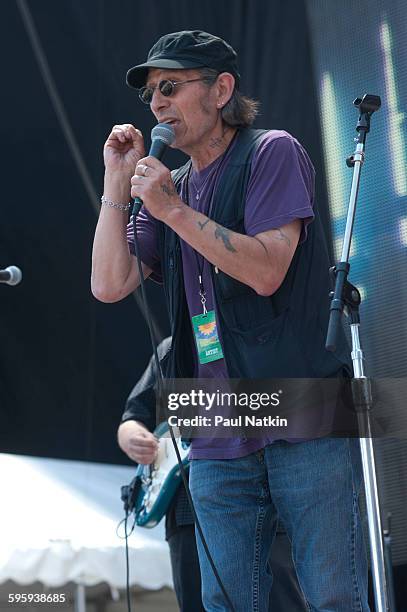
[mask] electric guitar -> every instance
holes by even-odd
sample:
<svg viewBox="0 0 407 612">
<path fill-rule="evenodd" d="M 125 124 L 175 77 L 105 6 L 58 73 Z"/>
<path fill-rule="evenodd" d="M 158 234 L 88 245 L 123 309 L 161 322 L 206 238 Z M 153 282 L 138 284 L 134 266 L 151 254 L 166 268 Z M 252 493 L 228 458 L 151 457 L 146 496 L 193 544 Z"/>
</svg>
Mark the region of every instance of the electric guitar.
<svg viewBox="0 0 407 612">
<path fill-rule="evenodd" d="M 159 440 L 158 454 L 154 462 L 148 465 L 138 465 L 136 474 L 140 487 L 135 504 L 134 509 L 137 525 L 142 527 L 151 528 L 157 525 L 165 514 L 182 480 L 181 474 L 172 440 L 168 435 L 169 429 L 167 422 L 163 422 L 155 429 L 154 434 Z M 190 446 L 179 437 L 176 440 L 183 465 L 186 471 L 189 467 L 188 453 Z"/>
</svg>

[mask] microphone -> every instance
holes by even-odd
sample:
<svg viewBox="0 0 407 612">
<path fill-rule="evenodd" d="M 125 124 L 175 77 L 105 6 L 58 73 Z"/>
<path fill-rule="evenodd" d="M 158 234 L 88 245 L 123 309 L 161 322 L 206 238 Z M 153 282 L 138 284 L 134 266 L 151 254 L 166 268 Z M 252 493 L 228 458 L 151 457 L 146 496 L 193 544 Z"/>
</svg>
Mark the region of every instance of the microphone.
<svg viewBox="0 0 407 612">
<path fill-rule="evenodd" d="M 9 266 L 5 269 L 0 271 L 0 283 L 4 283 L 13 286 L 19 284 L 22 279 L 22 272 L 19 267 L 13 266 Z"/>
<path fill-rule="evenodd" d="M 175 138 L 175 133 L 173 128 L 170 124 L 162 123 L 163 124 L 158 124 L 151 130 L 151 144 L 149 152 L 149 156 L 152 156 L 159 160 L 162 159 L 166 150 L 167 146 L 171 145 Z M 134 200 L 132 215 L 136 218 L 143 204 L 143 200 L 137 196 Z"/>
</svg>

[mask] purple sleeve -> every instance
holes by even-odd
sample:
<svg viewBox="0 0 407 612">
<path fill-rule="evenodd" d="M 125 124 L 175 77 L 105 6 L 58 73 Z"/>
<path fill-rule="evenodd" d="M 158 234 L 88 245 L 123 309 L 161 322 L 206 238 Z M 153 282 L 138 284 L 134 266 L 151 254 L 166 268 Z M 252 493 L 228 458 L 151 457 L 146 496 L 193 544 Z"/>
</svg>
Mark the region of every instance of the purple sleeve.
<svg viewBox="0 0 407 612">
<path fill-rule="evenodd" d="M 143 205 L 141 209 L 136 221 L 138 239 L 141 259 L 143 263 L 152 269 L 151 279 L 161 283 L 162 279 L 161 268 L 158 250 L 157 239 L 157 226 L 156 221 Z M 132 220 L 127 227 L 127 240 L 131 254 L 135 255 L 133 228 Z"/>
<path fill-rule="evenodd" d="M 314 182 L 315 172 L 312 164 L 306 152 L 300 144 L 287 132 L 274 130 L 267 133 L 260 144 L 253 158 L 250 178 L 248 186 L 245 214 L 245 230 L 248 235 L 253 236 L 261 232 L 280 227 L 296 219 L 303 219 L 303 224 L 300 242 L 306 239 L 308 225 L 314 217 L 312 206 L 314 197 Z"/>
</svg>

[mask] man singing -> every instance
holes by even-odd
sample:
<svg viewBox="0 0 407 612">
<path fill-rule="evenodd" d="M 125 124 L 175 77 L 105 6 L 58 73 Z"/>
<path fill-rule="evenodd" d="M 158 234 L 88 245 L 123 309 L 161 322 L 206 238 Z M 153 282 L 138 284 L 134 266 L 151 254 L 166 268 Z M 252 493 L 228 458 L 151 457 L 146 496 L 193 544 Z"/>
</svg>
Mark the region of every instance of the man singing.
<svg viewBox="0 0 407 612">
<path fill-rule="evenodd" d="M 104 157 L 106 169 L 101 211 L 94 240 L 92 289 L 95 296 L 106 303 L 121 300 L 140 284 L 131 230 L 126 233 L 130 197 L 142 198 L 144 205 L 137 219 L 143 274 L 163 282 L 170 318 L 173 341 L 166 369 L 167 377 L 231 378 L 320 378 L 342 376 L 349 370 L 346 344 L 343 336 L 334 355 L 324 349 L 329 307 L 328 257 L 318 214 L 314 208 L 314 168 L 305 150 L 291 134 L 276 130 L 251 130 L 258 104 L 240 93 L 236 52 L 224 40 L 202 31 L 185 31 L 164 35 L 151 49 L 146 62 L 129 69 L 127 80 L 160 123 L 171 124 L 176 135 L 172 146 L 188 154 L 190 161 L 172 174 L 159 160 L 145 154 L 143 135 L 131 124 L 115 125 L 105 144 Z M 265 432 L 256 438 L 203 438 L 192 440 L 190 478 L 191 492 L 203 532 L 221 578 L 236 612 L 267 611 L 272 578 L 266 564 L 279 516 L 291 540 L 298 579 L 311 611 L 368 612 L 366 561 L 357 500 L 362 475 L 357 440 L 323 437 L 306 441 L 277 440 Z M 228 610 L 228 604 L 215 579 L 201 543 L 197 537 L 204 608 L 210 611 Z M 208 321 L 217 336 L 209 359 L 198 350 L 197 325 Z M 146 437 L 144 447 L 147 456 L 154 442 Z"/>
</svg>

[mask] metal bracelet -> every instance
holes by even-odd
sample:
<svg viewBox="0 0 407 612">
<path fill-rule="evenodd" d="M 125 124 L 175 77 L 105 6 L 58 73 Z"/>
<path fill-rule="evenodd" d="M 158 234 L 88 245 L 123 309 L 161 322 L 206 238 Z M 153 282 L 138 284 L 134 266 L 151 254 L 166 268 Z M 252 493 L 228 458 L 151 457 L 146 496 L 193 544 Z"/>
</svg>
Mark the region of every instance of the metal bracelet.
<svg viewBox="0 0 407 612">
<path fill-rule="evenodd" d="M 128 211 L 131 207 L 131 203 L 125 204 L 123 204 L 115 203 L 109 200 L 103 195 L 101 198 L 101 202 L 103 206 L 104 205 L 123 211 Z"/>
</svg>

